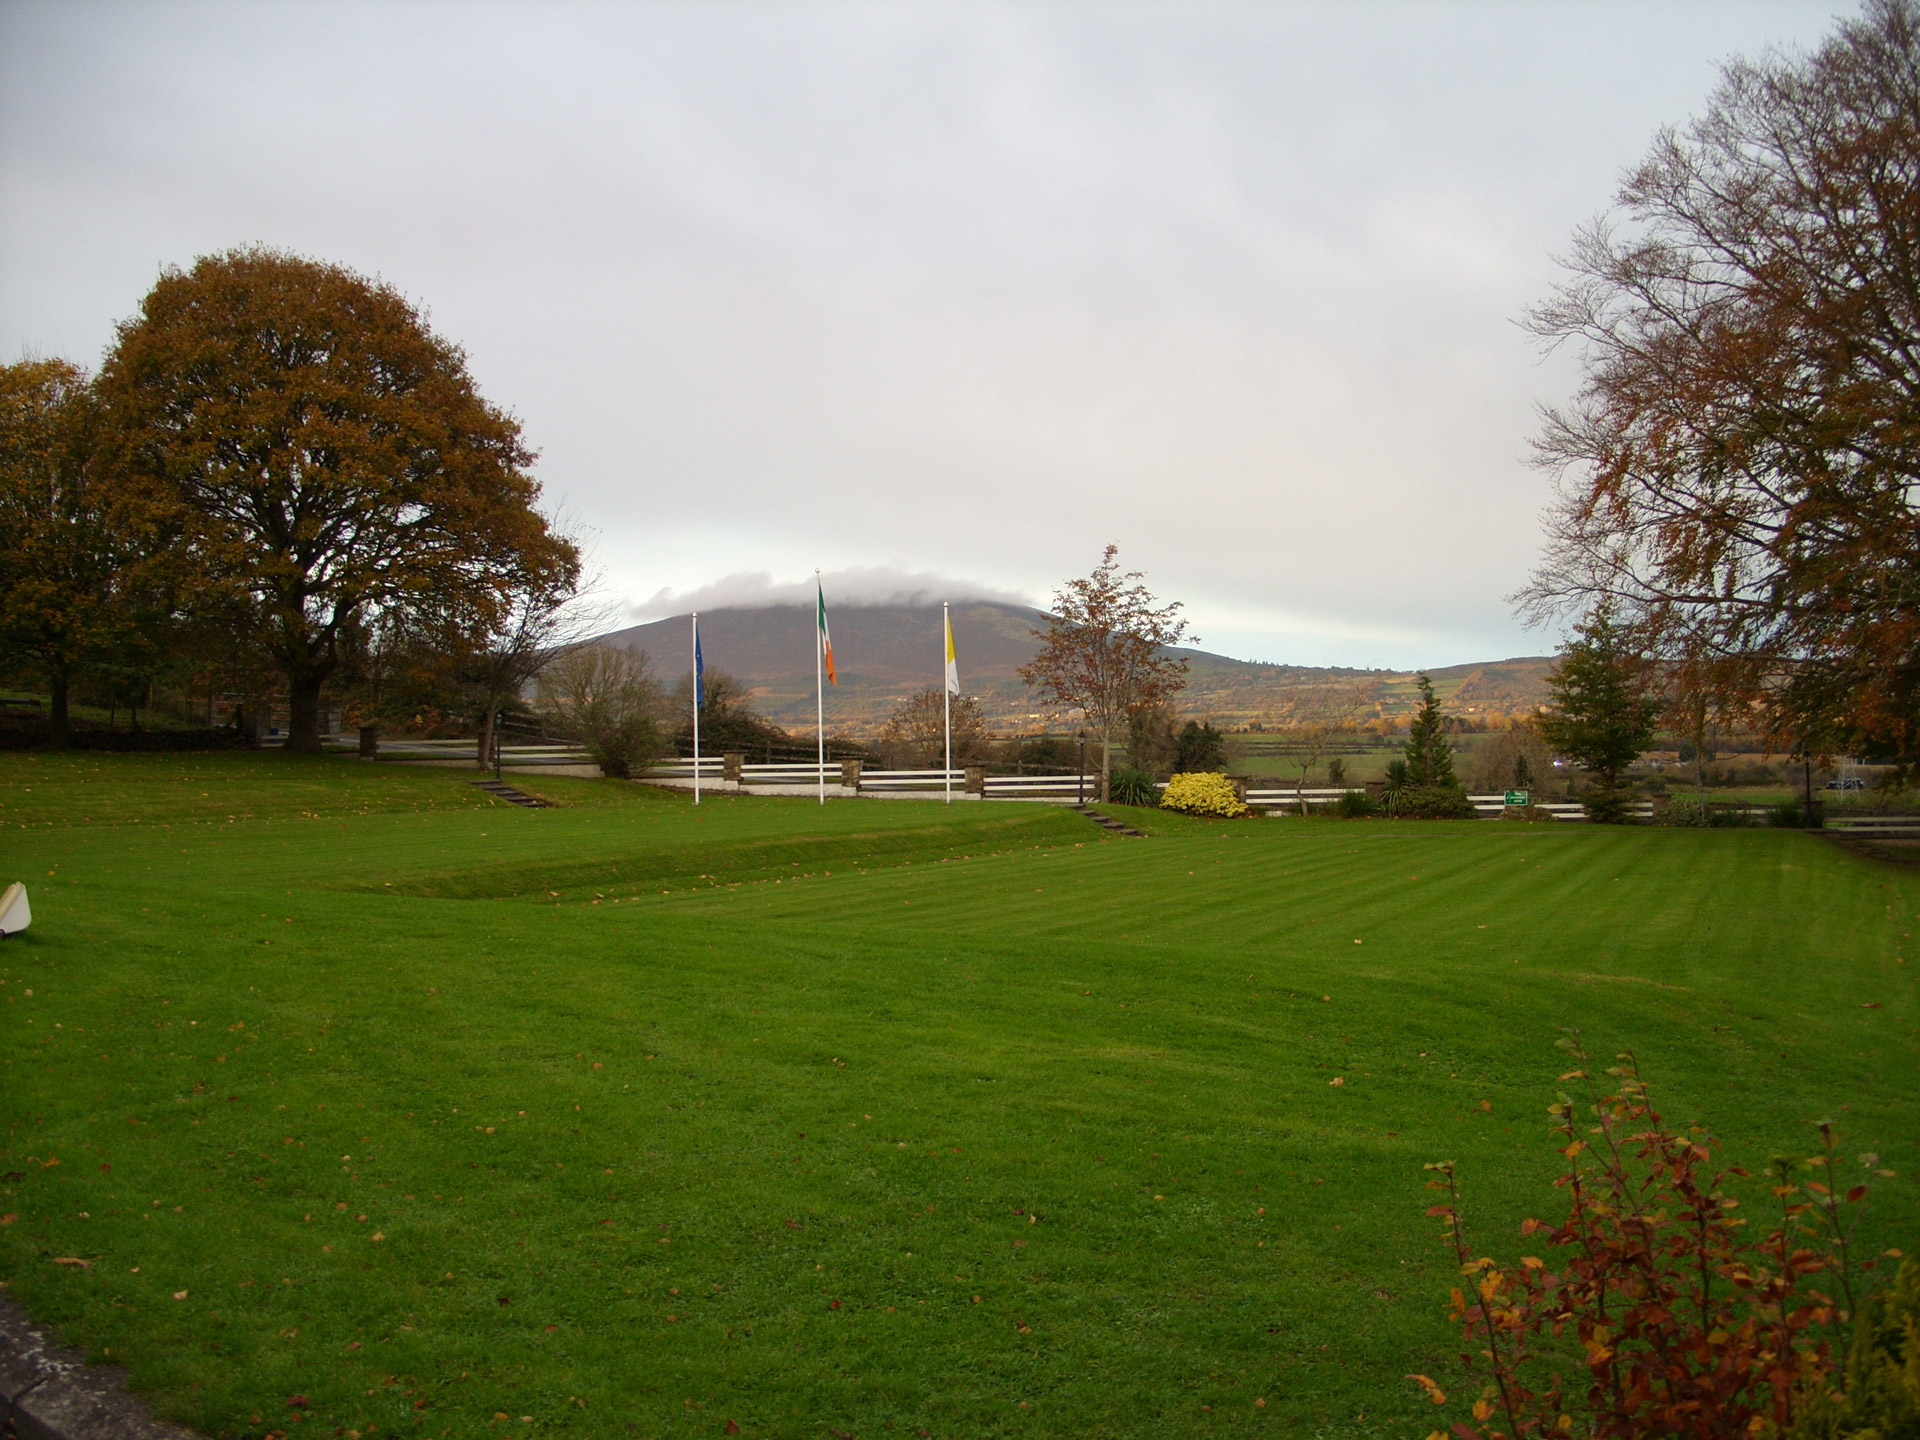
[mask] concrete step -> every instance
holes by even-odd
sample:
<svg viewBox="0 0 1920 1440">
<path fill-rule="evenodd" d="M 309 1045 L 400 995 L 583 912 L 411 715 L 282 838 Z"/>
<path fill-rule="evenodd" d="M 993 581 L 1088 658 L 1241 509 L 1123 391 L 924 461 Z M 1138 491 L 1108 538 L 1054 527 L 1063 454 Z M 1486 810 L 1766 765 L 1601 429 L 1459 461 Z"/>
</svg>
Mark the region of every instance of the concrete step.
<svg viewBox="0 0 1920 1440">
<path fill-rule="evenodd" d="M 526 808 L 553 808 L 552 803 L 546 799 L 528 794 L 500 781 L 485 779 L 478 779 L 467 782 L 505 801 Z"/>
<path fill-rule="evenodd" d="M 1113 833 L 1138 838 L 1145 838 L 1145 833 L 1132 826 L 1100 813 L 1087 806 L 1074 806 L 1076 810 L 1097 824 Z"/>
</svg>

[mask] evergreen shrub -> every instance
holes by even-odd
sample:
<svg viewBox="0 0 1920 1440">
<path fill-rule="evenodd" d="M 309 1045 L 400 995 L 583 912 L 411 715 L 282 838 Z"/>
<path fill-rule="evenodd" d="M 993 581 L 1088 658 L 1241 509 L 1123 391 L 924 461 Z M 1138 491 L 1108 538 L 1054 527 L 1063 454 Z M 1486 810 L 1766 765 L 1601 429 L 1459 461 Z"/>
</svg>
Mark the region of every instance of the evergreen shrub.
<svg viewBox="0 0 1920 1440">
<path fill-rule="evenodd" d="M 1378 810 L 1366 791 L 1348 791 L 1336 799 L 1333 807 L 1334 813 L 1341 818 L 1348 819 L 1368 818 L 1377 814 Z"/>
<path fill-rule="evenodd" d="M 1920 1435 L 1920 1260 L 1905 1258 L 1890 1289 L 1866 1302 L 1846 1362 L 1840 1388 L 1821 1391 L 1801 1403 L 1793 1423 L 1785 1433 L 1789 1440 L 1897 1440 Z"/>
<path fill-rule="evenodd" d="M 1155 805 L 1158 794 L 1153 775 L 1147 770 L 1128 767 L 1114 769 L 1109 778 L 1109 791 L 1111 803 L 1141 806 Z"/>
<path fill-rule="evenodd" d="M 1680 795 L 1674 797 L 1656 816 L 1656 823 L 1663 826 L 1686 828 L 1705 828 L 1708 824 L 1708 816 L 1704 806 L 1696 796 Z"/>
<path fill-rule="evenodd" d="M 1458 786 L 1427 785 L 1409 787 L 1401 793 L 1395 811 L 1400 817 L 1415 819 L 1476 819 L 1477 812 L 1463 789 Z"/>
</svg>

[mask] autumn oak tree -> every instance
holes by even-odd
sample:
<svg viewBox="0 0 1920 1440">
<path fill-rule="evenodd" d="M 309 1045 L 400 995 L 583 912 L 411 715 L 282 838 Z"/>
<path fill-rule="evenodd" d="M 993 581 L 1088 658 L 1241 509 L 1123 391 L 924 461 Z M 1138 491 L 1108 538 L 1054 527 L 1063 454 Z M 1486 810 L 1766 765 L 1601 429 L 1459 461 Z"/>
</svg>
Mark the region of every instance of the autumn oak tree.
<svg viewBox="0 0 1920 1440">
<path fill-rule="evenodd" d="M 1530 316 L 1539 337 L 1579 352 L 1586 377 L 1570 405 L 1547 413 L 1538 458 L 1559 479 L 1546 560 L 1519 598 L 1536 619 L 1610 611 L 1626 645 L 1715 688 L 1721 708 L 1759 707 L 1775 737 L 1812 749 L 1850 749 L 1911 757 L 1920 741 L 1920 112 L 1920 6 L 1913 0 L 1871 0 L 1815 51 L 1731 62 L 1700 119 L 1662 134 L 1618 194 L 1616 208 L 1577 233 L 1559 293 Z"/>
<path fill-rule="evenodd" d="M 1190 638 L 1178 602 L 1162 605 L 1142 583 L 1143 573 L 1119 571 L 1116 546 L 1109 544 L 1091 576 L 1069 580 L 1055 593 L 1046 628 L 1032 632 L 1042 641 L 1039 655 L 1017 672 L 1049 708 L 1081 710 L 1100 741 L 1101 799 L 1110 800 L 1112 737 L 1136 710 L 1167 700 L 1184 686 L 1188 662 L 1168 649 Z"/>
<path fill-rule="evenodd" d="M 534 508 L 539 494 L 517 421 L 479 396 L 460 349 L 435 334 L 399 292 L 340 267 L 256 247 L 203 258 L 189 270 L 168 269 L 120 332 L 96 384 L 103 410 L 102 462 L 182 517 L 183 548 L 210 594 L 237 604 L 287 683 L 290 710 L 288 750 L 316 751 L 322 688 L 340 664 L 342 639 L 355 623 L 380 612 L 418 613 L 478 637 L 501 626 L 515 596 L 567 587 L 578 570 L 577 552 Z"/>
<path fill-rule="evenodd" d="M 56 359 L 0 367 L 0 598 L 0 652 L 27 659 L 44 678 L 50 694 L 50 743 L 59 748 L 68 742 L 70 685 L 84 667 L 123 659 L 146 642 L 166 607 L 156 568 L 164 559 L 148 514 L 93 459 L 97 409 L 87 378 L 77 367 Z"/>
</svg>

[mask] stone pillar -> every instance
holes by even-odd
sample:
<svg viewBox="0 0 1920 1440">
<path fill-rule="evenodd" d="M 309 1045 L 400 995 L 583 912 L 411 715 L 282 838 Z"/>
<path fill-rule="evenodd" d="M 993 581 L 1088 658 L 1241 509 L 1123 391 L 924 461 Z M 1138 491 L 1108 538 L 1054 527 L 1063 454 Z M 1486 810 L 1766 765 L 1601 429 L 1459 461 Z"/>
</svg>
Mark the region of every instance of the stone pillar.
<svg viewBox="0 0 1920 1440">
<path fill-rule="evenodd" d="M 723 766 L 722 777 L 723 783 L 741 784 L 745 757 L 743 752 L 723 752 Z"/>
<path fill-rule="evenodd" d="M 843 789 L 859 792 L 862 767 L 862 760 L 856 759 L 844 759 L 840 762 L 841 770 L 841 785 Z"/>
<path fill-rule="evenodd" d="M 379 751 L 379 731 L 377 726 L 368 725 L 359 727 L 359 757 L 363 759 L 376 759 Z"/>
<path fill-rule="evenodd" d="M 1242 804 L 1246 804 L 1249 785 L 1249 777 L 1231 775 L 1227 777 L 1232 785 L 1237 799 Z"/>
<path fill-rule="evenodd" d="M 986 790 L 986 775 L 984 766 L 967 766 L 964 770 L 964 793 L 978 795 L 984 798 Z"/>
</svg>

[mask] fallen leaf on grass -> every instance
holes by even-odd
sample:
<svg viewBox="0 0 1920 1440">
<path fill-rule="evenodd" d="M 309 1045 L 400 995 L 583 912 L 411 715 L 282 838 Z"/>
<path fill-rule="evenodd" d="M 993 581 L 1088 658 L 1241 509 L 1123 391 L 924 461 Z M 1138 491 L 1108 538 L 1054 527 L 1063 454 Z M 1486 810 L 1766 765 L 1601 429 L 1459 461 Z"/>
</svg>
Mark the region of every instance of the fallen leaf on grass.
<svg viewBox="0 0 1920 1440">
<path fill-rule="evenodd" d="M 1405 1377 L 1415 1382 L 1422 1387 L 1431 1401 L 1436 1405 L 1445 1404 L 1447 1396 L 1443 1389 L 1432 1379 L 1422 1374 L 1410 1374 Z"/>
<path fill-rule="evenodd" d="M 189 1294 L 188 1290 L 183 1289 L 182 1291 L 174 1292 L 173 1297 L 176 1301 L 184 1300 Z"/>
<path fill-rule="evenodd" d="M 1344 1077 L 1335 1077 L 1329 1081 L 1329 1086 L 1339 1087 L 1344 1085 Z"/>
<path fill-rule="evenodd" d="M 5 1226 L 10 1225 L 16 1222 L 18 1218 L 17 1213 L 8 1213 L 4 1215 L 0 1215 L 0 1226 Z"/>
<path fill-rule="evenodd" d="M 303 1394 L 296 1394 L 288 1397 L 287 1404 L 290 1408 L 303 1409 L 309 1407 L 309 1399 Z"/>
<path fill-rule="evenodd" d="M 736 1421 L 729 1419 L 726 1424 L 725 1433 L 730 1434 L 739 1434 L 741 1428 Z"/>
<path fill-rule="evenodd" d="M 76 1257 L 54 1257 L 52 1264 L 82 1268 L 91 1268 L 94 1262 Z"/>
</svg>

